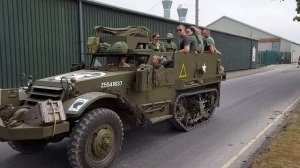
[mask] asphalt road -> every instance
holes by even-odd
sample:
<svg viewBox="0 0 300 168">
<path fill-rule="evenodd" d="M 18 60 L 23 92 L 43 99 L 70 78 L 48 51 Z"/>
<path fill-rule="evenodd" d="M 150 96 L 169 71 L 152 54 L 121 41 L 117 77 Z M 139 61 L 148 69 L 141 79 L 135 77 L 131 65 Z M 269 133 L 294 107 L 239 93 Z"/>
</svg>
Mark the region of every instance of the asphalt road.
<svg viewBox="0 0 300 168">
<path fill-rule="evenodd" d="M 285 113 L 297 99 L 300 95 L 299 82 L 300 84 L 300 70 L 294 65 L 275 66 L 275 70 L 271 71 L 228 80 L 222 83 L 221 94 L 221 104 L 209 122 L 189 132 L 185 133 L 176 131 L 169 123 L 165 122 L 157 124 L 147 129 L 134 128 L 126 132 L 123 148 L 121 153 L 115 164 L 117 168 L 213 168 L 240 167 L 248 158 L 262 143 L 281 122 L 284 117 Z M 30 155 L 20 154 L 9 148 L 6 143 L 0 143 L 0 168 L 22 168 L 27 167 L 34 168 L 38 168 L 42 167 L 47 168 L 64 168 L 69 167 L 66 152 L 66 146 L 68 139 L 56 144 L 51 144 L 41 153 Z"/>
</svg>

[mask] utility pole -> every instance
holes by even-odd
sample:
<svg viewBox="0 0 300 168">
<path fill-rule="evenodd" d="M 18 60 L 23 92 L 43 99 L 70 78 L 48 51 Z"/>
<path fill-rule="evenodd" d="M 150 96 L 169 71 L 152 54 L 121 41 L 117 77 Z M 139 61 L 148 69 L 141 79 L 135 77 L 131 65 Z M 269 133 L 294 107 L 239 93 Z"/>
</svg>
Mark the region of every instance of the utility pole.
<svg viewBox="0 0 300 168">
<path fill-rule="evenodd" d="M 199 8 L 198 10 L 199 4 L 199 0 L 196 0 L 195 5 L 196 3 L 195 8 L 195 15 L 196 13 L 195 18 L 195 25 L 198 26 L 199 12 Z"/>
</svg>

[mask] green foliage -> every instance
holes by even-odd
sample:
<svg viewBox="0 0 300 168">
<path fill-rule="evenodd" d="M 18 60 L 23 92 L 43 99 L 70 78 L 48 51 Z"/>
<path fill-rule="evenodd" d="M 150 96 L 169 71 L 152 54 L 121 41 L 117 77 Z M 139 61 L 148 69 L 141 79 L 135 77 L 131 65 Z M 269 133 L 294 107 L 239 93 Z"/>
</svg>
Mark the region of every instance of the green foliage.
<svg viewBox="0 0 300 168">
<path fill-rule="evenodd" d="M 300 22 L 300 0 L 296 0 L 297 4 L 296 11 L 298 15 L 297 15 L 292 19 L 295 21 L 296 21 Z"/>
<path fill-rule="evenodd" d="M 297 21 L 300 22 L 300 0 L 296 0 L 297 4 L 296 10 L 297 14 L 293 19 L 293 21 Z M 280 2 L 284 1 L 285 0 L 280 0 Z"/>
</svg>

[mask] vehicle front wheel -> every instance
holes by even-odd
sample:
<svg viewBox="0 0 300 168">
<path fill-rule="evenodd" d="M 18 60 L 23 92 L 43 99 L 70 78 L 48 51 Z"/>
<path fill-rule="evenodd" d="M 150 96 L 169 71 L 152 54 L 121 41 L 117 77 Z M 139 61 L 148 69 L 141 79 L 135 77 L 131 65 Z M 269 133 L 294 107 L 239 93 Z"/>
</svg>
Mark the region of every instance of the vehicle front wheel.
<svg viewBox="0 0 300 168">
<path fill-rule="evenodd" d="M 72 167 L 85 168 L 99 168 L 110 167 L 115 159 L 118 155 L 121 149 L 123 137 L 123 126 L 121 121 L 118 115 L 113 111 L 109 109 L 103 108 L 99 108 L 90 111 L 83 116 L 75 126 L 70 137 L 71 141 L 68 146 L 68 158 L 70 163 Z"/>
</svg>

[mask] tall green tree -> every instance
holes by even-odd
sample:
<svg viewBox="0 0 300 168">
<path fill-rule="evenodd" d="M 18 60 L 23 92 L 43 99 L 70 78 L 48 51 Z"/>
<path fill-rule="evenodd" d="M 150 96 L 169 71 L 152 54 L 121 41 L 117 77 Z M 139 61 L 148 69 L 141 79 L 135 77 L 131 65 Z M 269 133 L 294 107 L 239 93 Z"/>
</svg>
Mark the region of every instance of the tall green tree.
<svg viewBox="0 0 300 168">
<path fill-rule="evenodd" d="M 297 13 L 295 17 L 294 16 L 293 21 L 297 21 L 300 22 L 300 0 L 296 0 L 296 4 L 297 2 L 296 7 L 296 13 Z M 285 0 L 280 0 L 280 2 L 284 1 Z"/>
<path fill-rule="evenodd" d="M 296 10 L 297 14 L 293 19 L 295 21 L 296 21 L 300 22 L 300 0 L 296 0 L 297 4 Z"/>
</svg>

